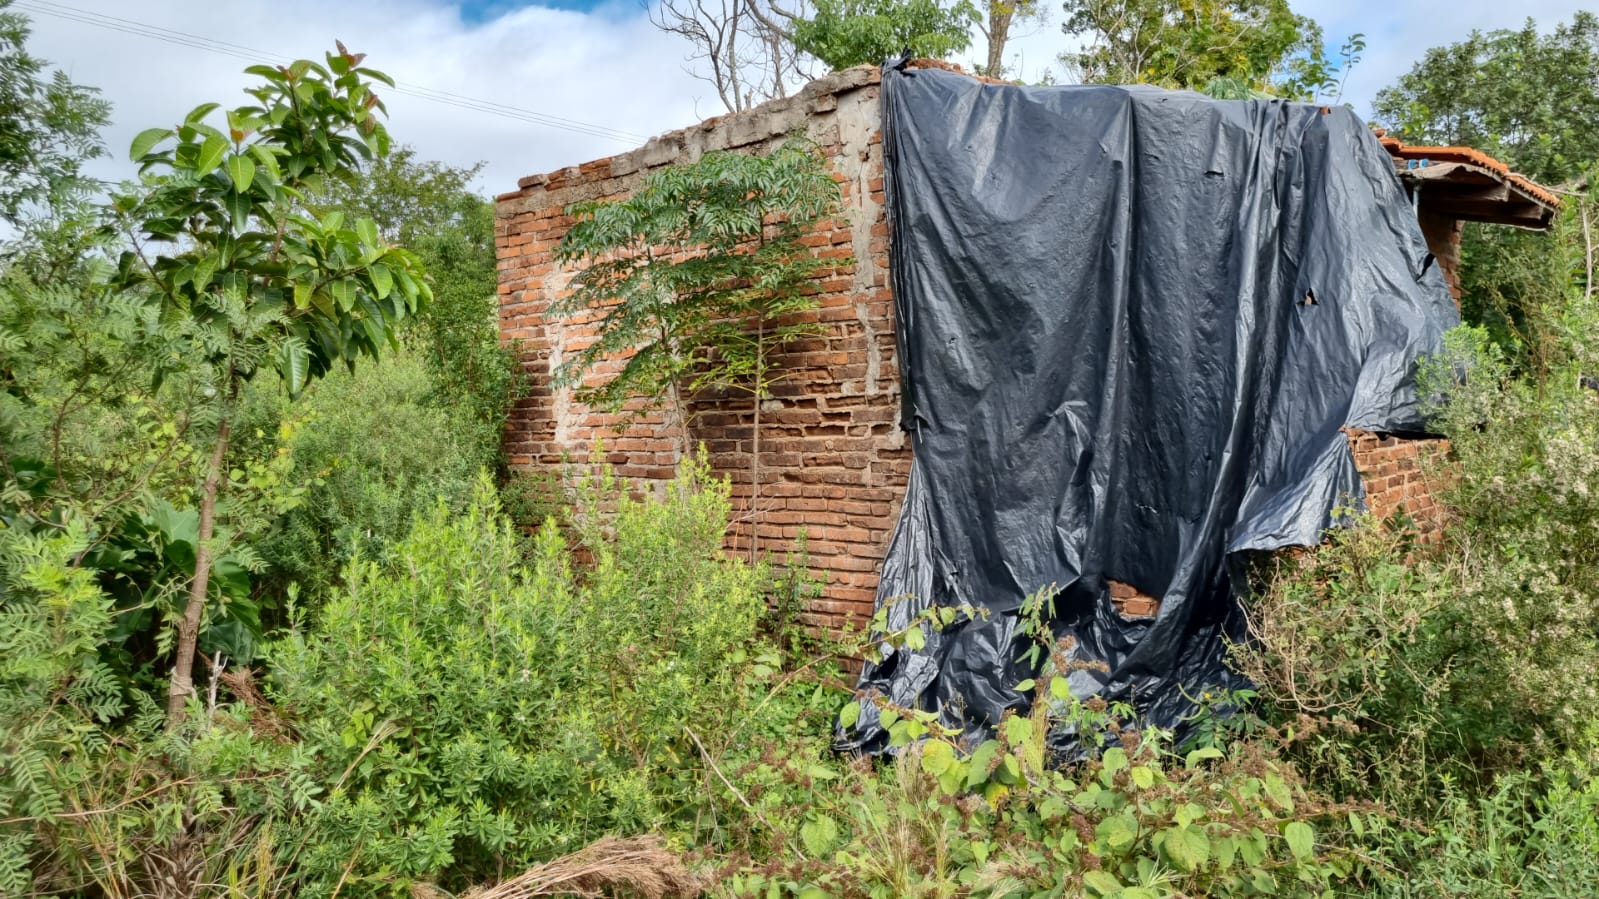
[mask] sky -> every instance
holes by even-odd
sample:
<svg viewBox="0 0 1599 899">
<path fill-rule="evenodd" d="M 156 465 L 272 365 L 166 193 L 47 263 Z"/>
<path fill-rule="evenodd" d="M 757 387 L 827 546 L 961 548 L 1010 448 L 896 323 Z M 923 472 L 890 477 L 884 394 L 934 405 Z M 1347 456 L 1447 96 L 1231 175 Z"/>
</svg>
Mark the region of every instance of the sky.
<svg viewBox="0 0 1599 899">
<path fill-rule="evenodd" d="M 239 105 L 250 79 L 241 70 L 253 61 L 318 57 L 338 39 L 398 81 L 402 92 L 384 91 L 395 141 L 414 146 L 421 157 L 460 166 L 484 163 L 475 187 L 488 195 L 514 190 L 518 178 L 625 151 L 647 138 L 724 112 L 711 87 L 685 71 L 686 42 L 652 28 L 640 0 L 169 0 L 16 0 L 14 8 L 34 20 L 30 49 L 81 84 L 98 87 L 113 106 L 113 122 L 105 136 L 113 158 L 97 161 L 93 174 L 114 181 L 133 174 L 125 154 L 133 135 L 146 128 L 174 124 L 191 108 L 207 100 Z M 1464 39 L 1473 29 L 1516 28 L 1531 16 L 1547 31 L 1582 6 L 1568 0 L 1295 0 L 1294 9 L 1319 21 L 1333 50 L 1351 33 L 1362 32 L 1369 47 L 1350 75 L 1344 97 L 1366 116 L 1373 94 L 1405 73 L 1427 48 Z M 1040 79 L 1068 40 L 1059 32 L 1060 10 L 1048 1 L 1050 19 L 1013 44 L 1024 79 Z M 227 43 L 225 55 L 190 45 Z M 167 41 L 133 33 L 163 28 Z M 445 104 L 418 95 L 449 95 Z M 982 50 L 975 44 L 965 63 Z"/>
</svg>

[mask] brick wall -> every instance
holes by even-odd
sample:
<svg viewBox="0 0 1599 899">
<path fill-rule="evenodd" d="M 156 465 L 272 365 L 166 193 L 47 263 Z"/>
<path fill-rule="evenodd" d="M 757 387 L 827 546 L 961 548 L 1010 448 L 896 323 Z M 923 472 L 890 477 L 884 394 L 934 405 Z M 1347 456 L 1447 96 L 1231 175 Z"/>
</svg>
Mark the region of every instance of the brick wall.
<svg viewBox="0 0 1599 899">
<path fill-rule="evenodd" d="M 1458 307 L 1462 294 L 1460 275 L 1461 220 L 1429 210 L 1423 206 L 1418 212 L 1418 220 L 1429 251 L 1433 256 Z"/>
<path fill-rule="evenodd" d="M 532 390 L 513 413 L 504 444 L 513 468 L 550 470 L 588 457 L 597 438 L 604 440 L 605 458 L 620 474 L 646 486 L 672 477 L 677 461 L 678 433 L 657 413 L 635 418 L 597 413 L 551 385 L 551 370 L 593 337 L 584 320 L 546 318 L 548 305 L 566 292 L 574 272 L 554 259 L 553 251 L 572 221 L 563 211 L 573 202 L 627 196 L 652 171 L 717 150 L 762 151 L 792 134 L 803 133 L 827 156 L 843 197 L 842 213 L 810 238 L 822 256 L 838 262 L 817 275 L 821 334 L 790 346 L 778 361 L 790 374 L 762 408 L 760 501 L 750 509 L 751 408 L 748 398 L 702 395 L 690 399 L 698 418 L 695 436 L 705 443 L 716 471 L 731 476 L 736 506 L 728 549 L 747 550 L 752 533 L 763 551 L 780 554 L 793 549 L 802 530 L 806 533 L 813 571 L 827 583 L 823 597 L 812 604 L 808 622 L 829 628 L 870 617 L 880 566 L 908 479 L 911 450 L 897 423 L 899 396 L 888 266 L 888 231 L 884 213 L 878 72 L 862 67 L 835 73 L 806 87 L 799 95 L 652 139 L 635 151 L 520 180 L 518 190 L 496 198 L 501 322 L 505 338 L 519 342 Z M 1400 502 L 1419 519 L 1433 510 L 1415 461 L 1430 443 L 1352 432 L 1350 437 L 1377 515 L 1386 516 Z M 1129 584 L 1113 584 L 1113 598 L 1128 615 L 1154 615 L 1158 602 Z"/>
<path fill-rule="evenodd" d="M 1442 510 L 1432 495 L 1427 462 L 1429 456 L 1446 451 L 1448 443 L 1443 440 L 1409 439 L 1354 429 L 1347 429 L 1356 464 L 1367 493 L 1367 504 L 1373 515 L 1380 520 L 1400 511 L 1414 519 L 1424 539 L 1436 537 L 1442 525 Z"/>
<path fill-rule="evenodd" d="M 550 467 L 589 456 L 595 438 L 603 438 L 607 459 L 621 475 L 646 483 L 671 478 L 677 461 L 678 436 L 659 413 L 628 423 L 626 417 L 600 414 L 575 403 L 567 390 L 552 390 L 549 376 L 564 354 L 581 349 L 593 332 L 579 321 L 546 319 L 543 311 L 566 290 L 573 273 L 553 259 L 553 250 L 572 221 L 563 210 L 576 201 L 627 196 L 652 171 L 714 150 L 763 151 L 791 134 L 804 133 L 828 159 L 843 196 L 842 213 L 810 237 L 820 256 L 839 262 L 818 274 L 820 335 L 792 344 L 777 360 L 789 374 L 762 408 L 760 501 L 749 509 L 752 411 L 748 397 L 701 395 L 690 400 L 697 417 L 695 436 L 705 444 L 717 471 L 731 475 L 737 508 L 728 548 L 746 550 L 753 530 L 761 550 L 779 554 L 792 549 L 803 528 L 814 572 L 827 580 L 825 596 L 811 606 L 810 623 L 829 627 L 870 617 L 880 566 L 909 476 L 909 446 L 897 424 L 899 400 L 884 215 L 877 69 L 858 68 L 832 74 L 791 98 L 659 137 L 631 152 L 519 181 L 520 190 L 497 197 L 496 237 L 499 257 L 501 318 L 504 336 L 520 342 L 533 392 L 514 411 L 505 444 L 513 468 Z"/>
</svg>

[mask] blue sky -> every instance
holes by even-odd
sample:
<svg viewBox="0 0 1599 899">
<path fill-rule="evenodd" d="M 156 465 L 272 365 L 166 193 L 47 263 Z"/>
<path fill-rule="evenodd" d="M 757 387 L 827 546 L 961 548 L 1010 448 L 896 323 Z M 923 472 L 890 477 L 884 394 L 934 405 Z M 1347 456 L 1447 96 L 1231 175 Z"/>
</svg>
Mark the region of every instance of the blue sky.
<svg viewBox="0 0 1599 899">
<path fill-rule="evenodd" d="M 397 140 L 414 145 L 423 156 L 458 165 L 486 163 L 478 185 L 487 194 L 513 190 L 517 178 L 624 151 L 648 136 L 722 113 L 713 90 L 685 70 L 686 44 L 649 26 L 641 0 L 339 0 L 50 0 L 102 24 L 120 19 L 246 46 L 280 58 L 318 54 L 338 38 L 411 88 L 441 91 L 567 120 L 555 124 L 390 93 L 390 127 Z M 131 136 L 150 125 L 175 122 L 189 109 L 207 100 L 238 102 L 244 60 L 36 12 L 33 49 L 82 83 L 99 87 L 116 108 L 108 140 L 116 156 L 100 165 L 100 176 L 119 179 L 132 171 L 122 159 Z M 1517 28 L 1529 15 L 1548 29 L 1584 5 L 1568 0 L 1295 0 L 1294 9 L 1319 21 L 1334 50 L 1351 32 L 1363 32 L 1369 44 L 1363 62 L 1351 73 L 1345 98 L 1366 116 L 1373 94 L 1405 72 L 1430 47 L 1463 39 L 1472 29 Z M 1045 0 L 1049 19 L 1013 44 L 1025 78 L 1040 79 L 1064 46 L 1059 5 Z M 631 137 L 597 135 L 589 125 L 628 132 Z M 37 0 L 18 0 L 20 9 Z"/>
</svg>

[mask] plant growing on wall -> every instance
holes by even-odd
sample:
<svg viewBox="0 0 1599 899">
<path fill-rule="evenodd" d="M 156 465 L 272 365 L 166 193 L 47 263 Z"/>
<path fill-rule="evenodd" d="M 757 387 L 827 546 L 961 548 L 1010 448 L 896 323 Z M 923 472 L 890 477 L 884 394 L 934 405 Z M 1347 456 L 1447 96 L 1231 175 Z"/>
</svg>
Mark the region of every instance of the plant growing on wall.
<svg viewBox="0 0 1599 899">
<path fill-rule="evenodd" d="M 773 356 L 777 348 L 818 327 L 797 315 L 817 305 L 809 280 L 830 261 L 818 259 L 801 240 L 824 218 L 837 210 L 840 193 L 820 154 L 808 142 L 788 141 L 765 156 L 709 152 L 697 162 L 656 172 L 628 199 L 577 204 L 569 212 L 578 218 L 556 251 L 560 261 L 582 265 L 571 294 L 552 305 L 552 316 L 599 315 L 593 341 L 559 365 L 554 373 L 557 386 L 575 386 L 578 400 L 615 413 L 636 400 L 635 412 L 665 408 L 685 455 L 691 446 L 693 418 L 684 394 L 712 387 L 748 393 L 753 405 L 751 511 L 758 498 L 761 405 L 783 375 Z M 588 380 L 605 360 L 624 359 L 620 369 L 595 383 Z"/>
<path fill-rule="evenodd" d="M 168 701 L 168 725 L 180 723 L 193 688 L 192 673 L 198 635 L 213 585 L 219 501 L 230 485 L 258 488 L 250 471 L 229 471 L 225 462 L 244 384 L 264 369 L 277 370 L 291 396 L 338 363 L 376 355 L 395 341 L 394 326 L 432 296 L 415 255 L 386 245 L 372 221 L 333 213 L 317 218 L 304 212 L 303 193 L 330 179 L 351 179 L 362 162 L 387 153 L 389 139 L 377 116 L 384 110 L 370 83 L 389 80 L 340 46 L 324 66 L 304 59 L 285 67 L 255 66 L 246 71 L 263 81 L 248 91 L 256 103 L 226 111 L 222 129 L 207 123 L 219 104 L 197 106 L 177 127 L 149 129 L 135 137 L 130 152 L 146 177 L 138 191 L 114 200 L 115 210 L 130 230 L 133 248 L 120 259 L 121 282 L 152 294 L 166 320 L 180 322 L 200 357 L 181 362 L 200 369 L 208 398 L 204 478 L 198 489 L 198 520 L 192 574 L 178 629 Z"/>
</svg>

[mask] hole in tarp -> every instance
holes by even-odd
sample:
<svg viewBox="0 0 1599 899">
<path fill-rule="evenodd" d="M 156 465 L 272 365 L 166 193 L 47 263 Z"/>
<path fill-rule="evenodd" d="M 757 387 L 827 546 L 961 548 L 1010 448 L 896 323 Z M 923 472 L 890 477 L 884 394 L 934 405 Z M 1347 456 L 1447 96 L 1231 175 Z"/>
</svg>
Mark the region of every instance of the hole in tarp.
<svg viewBox="0 0 1599 899">
<path fill-rule="evenodd" d="M 1307 306 L 1313 306 L 1319 304 L 1312 289 L 1307 289 L 1302 302 L 1302 305 Z"/>
</svg>

